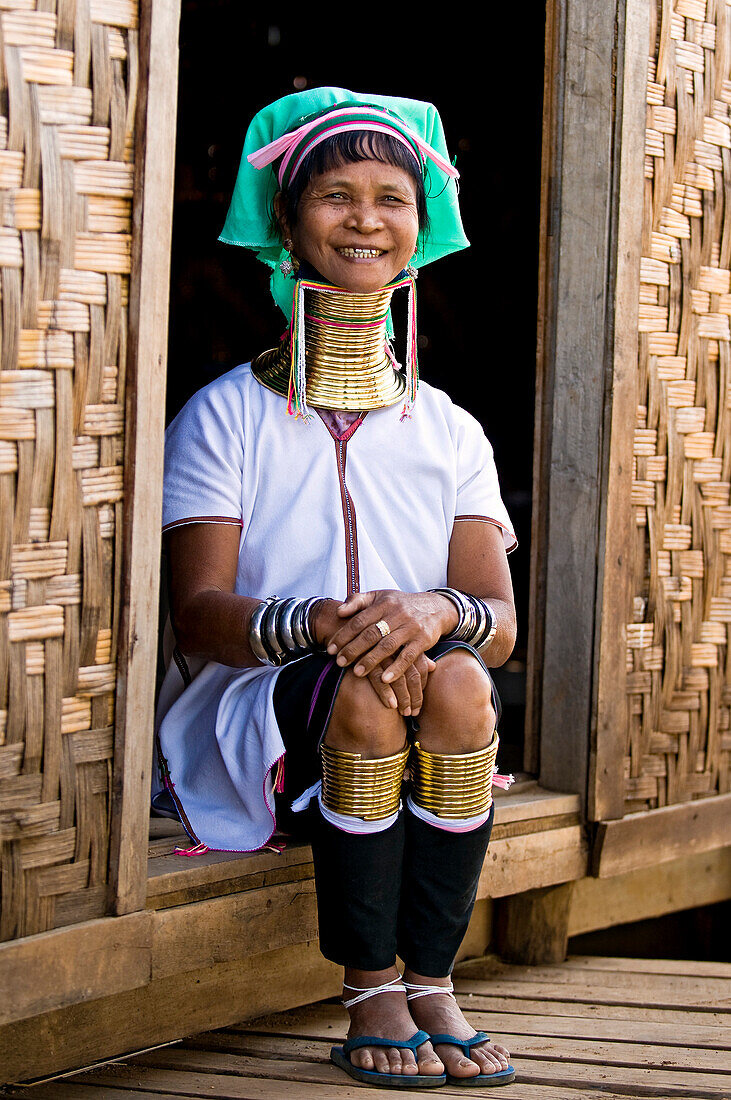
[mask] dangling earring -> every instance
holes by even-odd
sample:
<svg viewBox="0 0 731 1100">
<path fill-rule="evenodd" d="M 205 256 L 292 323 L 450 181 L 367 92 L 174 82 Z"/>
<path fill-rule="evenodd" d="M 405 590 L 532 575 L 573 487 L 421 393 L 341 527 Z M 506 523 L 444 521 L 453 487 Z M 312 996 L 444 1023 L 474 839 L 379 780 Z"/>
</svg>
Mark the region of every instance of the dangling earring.
<svg viewBox="0 0 731 1100">
<path fill-rule="evenodd" d="M 293 242 L 289 237 L 283 241 L 283 247 L 290 255 L 279 263 L 279 267 L 283 275 L 287 277 L 295 273 L 298 266 L 296 259 L 292 256 L 291 251 L 293 246 Z"/>
<path fill-rule="evenodd" d="M 410 278 L 415 279 L 418 277 L 418 269 L 414 266 L 414 262 L 417 256 L 417 252 L 415 251 L 408 266 L 407 265 L 406 272 Z"/>
</svg>

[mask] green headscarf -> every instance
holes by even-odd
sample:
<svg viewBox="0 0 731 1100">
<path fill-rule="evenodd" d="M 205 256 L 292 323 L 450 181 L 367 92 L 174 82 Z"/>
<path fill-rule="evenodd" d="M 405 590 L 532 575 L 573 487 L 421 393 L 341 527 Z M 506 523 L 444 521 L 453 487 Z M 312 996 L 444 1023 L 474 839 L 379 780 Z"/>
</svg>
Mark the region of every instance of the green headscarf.
<svg viewBox="0 0 731 1100">
<path fill-rule="evenodd" d="M 219 239 L 223 242 L 253 249 L 260 260 L 273 269 L 270 284 L 272 296 L 289 321 L 291 315 L 294 281 L 282 274 L 278 266 L 287 255 L 271 223 L 270 215 L 279 185 L 271 164 L 258 170 L 249 163 L 248 157 L 282 136 L 298 128 L 306 119 L 325 113 L 342 104 L 376 105 L 385 108 L 445 160 L 449 160 L 441 119 L 433 104 L 415 100 L 374 94 L 366 95 L 335 87 L 320 87 L 285 96 L 264 108 L 252 120 L 247 133 L 236 183 L 225 223 Z M 430 227 L 426 236 L 420 232 L 413 266 L 419 267 L 469 246 L 460 217 L 456 180 L 448 176 L 431 161 L 426 182 Z"/>
</svg>

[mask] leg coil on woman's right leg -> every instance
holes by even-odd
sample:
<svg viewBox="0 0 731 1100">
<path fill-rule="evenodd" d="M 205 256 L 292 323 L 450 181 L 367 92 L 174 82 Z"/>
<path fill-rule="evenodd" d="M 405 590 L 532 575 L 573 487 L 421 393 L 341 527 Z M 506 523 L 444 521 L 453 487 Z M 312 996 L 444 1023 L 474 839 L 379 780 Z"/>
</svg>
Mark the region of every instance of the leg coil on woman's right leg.
<svg viewBox="0 0 731 1100">
<path fill-rule="evenodd" d="M 317 892 L 321 950 L 326 957 L 341 964 L 365 970 L 380 970 L 392 966 L 395 960 L 396 928 L 401 886 L 404 834 L 404 820 L 400 810 L 401 785 L 409 748 L 387 757 L 364 760 L 359 753 L 348 753 L 323 744 L 321 751 L 323 770 L 322 788 L 319 797 L 320 818 L 314 829 L 312 842 Z"/>
<path fill-rule="evenodd" d="M 359 753 L 344 752 L 323 744 L 321 748 L 322 770 L 322 788 L 320 798 L 320 809 L 326 820 L 347 832 L 378 832 L 387 829 L 395 820 L 399 810 L 404 771 L 409 754 L 409 746 L 388 757 L 364 760 Z"/>
</svg>

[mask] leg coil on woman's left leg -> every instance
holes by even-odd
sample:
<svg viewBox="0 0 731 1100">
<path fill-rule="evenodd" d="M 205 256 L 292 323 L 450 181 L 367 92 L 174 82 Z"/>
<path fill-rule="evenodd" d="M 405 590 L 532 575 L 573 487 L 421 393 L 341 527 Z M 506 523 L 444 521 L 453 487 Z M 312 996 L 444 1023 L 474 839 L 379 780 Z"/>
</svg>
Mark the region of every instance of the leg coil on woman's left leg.
<svg viewBox="0 0 731 1100">
<path fill-rule="evenodd" d="M 415 742 L 411 762 L 412 793 L 409 797 L 409 809 L 422 820 L 446 831 L 462 832 L 477 828 L 488 819 L 492 804 L 492 778 L 500 739 L 495 729 L 490 744 L 478 751 L 465 754 L 447 754 L 427 751 Z"/>
</svg>

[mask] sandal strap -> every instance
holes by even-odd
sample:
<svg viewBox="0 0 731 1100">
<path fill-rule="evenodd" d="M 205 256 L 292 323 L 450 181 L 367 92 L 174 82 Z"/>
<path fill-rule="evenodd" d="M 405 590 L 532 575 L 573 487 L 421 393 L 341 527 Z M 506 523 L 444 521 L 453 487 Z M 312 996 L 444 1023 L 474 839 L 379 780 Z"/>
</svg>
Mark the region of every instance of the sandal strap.
<svg viewBox="0 0 731 1100">
<path fill-rule="evenodd" d="M 405 992 L 405 987 L 400 975 L 390 981 L 381 985 L 373 987 L 354 987 L 344 983 L 344 988 L 352 990 L 358 994 L 357 996 L 346 1000 L 342 1000 L 342 1004 L 346 1009 L 380 994 L 390 992 Z"/>
<path fill-rule="evenodd" d="M 409 1049 L 416 1053 L 417 1048 L 430 1039 L 429 1034 L 422 1030 L 418 1030 L 409 1040 L 399 1041 L 386 1038 L 370 1036 L 362 1036 L 346 1040 L 343 1045 L 343 1053 L 348 1054 L 354 1050 L 368 1046 L 389 1047 L 401 1049 Z"/>
<path fill-rule="evenodd" d="M 471 1048 L 483 1042 L 490 1041 L 490 1037 L 484 1031 L 479 1031 L 472 1038 L 464 1040 L 459 1039 L 452 1035 L 439 1033 L 430 1035 L 432 1045 L 441 1044 L 454 1045 L 462 1049 L 463 1053 L 469 1058 Z"/>
<path fill-rule="evenodd" d="M 407 992 L 407 1002 L 422 997 L 437 994 L 447 994 L 453 997 L 453 993 L 454 987 L 451 981 L 448 986 L 427 985 L 407 982 L 403 982 Z"/>
</svg>

